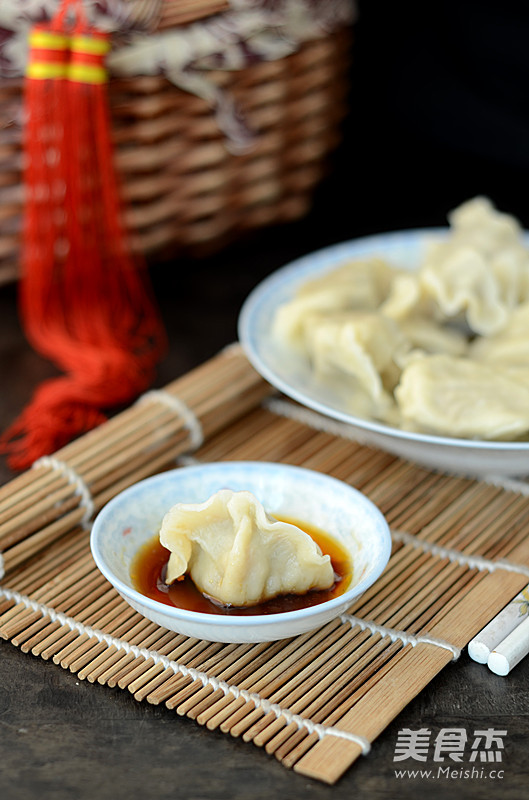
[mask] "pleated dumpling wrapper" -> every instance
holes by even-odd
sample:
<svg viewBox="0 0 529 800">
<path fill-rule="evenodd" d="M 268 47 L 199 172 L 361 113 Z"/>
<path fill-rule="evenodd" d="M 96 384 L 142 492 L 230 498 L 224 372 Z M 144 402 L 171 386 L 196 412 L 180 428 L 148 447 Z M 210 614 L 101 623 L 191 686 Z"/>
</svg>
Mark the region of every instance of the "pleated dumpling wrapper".
<svg viewBox="0 0 529 800">
<path fill-rule="evenodd" d="M 172 583 L 188 572 L 200 591 L 223 604 L 239 607 L 255 605 L 279 595 L 292 593 L 301 594 L 313 589 L 326 589 L 333 585 L 335 579 L 330 557 L 322 554 L 318 546 L 309 535 L 294 525 L 277 520 L 267 514 L 262 505 L 250 492 L 221 489 L 202 504 L 176 504 L 165 514 L 160 531 L 160 543 L 171 552 L 167 566 L 166 583 Z"/>
<path fill-rule="evenodd" d="M 433 355 L 410 361 L 403 371 L 401 381 L 395 392 L 403 419 L 412 428 L 443 435 L 449 435 L 488 440 L 512 440 L 529 432 L 529 386 L 520 381 L 513 367 L 442 355 Z"/>
</svg>

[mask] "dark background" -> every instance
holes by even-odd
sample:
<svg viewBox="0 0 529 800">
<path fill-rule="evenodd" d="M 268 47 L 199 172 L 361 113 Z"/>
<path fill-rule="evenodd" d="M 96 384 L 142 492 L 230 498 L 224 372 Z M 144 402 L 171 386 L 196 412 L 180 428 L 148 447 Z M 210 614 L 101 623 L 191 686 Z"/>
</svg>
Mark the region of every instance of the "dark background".
<svg viewBox="0 0 529 800">
<path fill-rule="evenodd" d="M 353 234 L 402 228 L 444 224 L 447 212 L 463 201 L 479 194 L 485 194 L 502 210 L 516 215 L 528 227 L 529 125 L 529 4 L 510 0 L 444 0 L 436 2 L 361 0 L 354 48 L 351 113 L 347 125 L 347 141 L 342 155 L 344 168 L 339 170 Z"/>
<path fill-rule="evenodd" d="M 263 277 L 298 256 L 337 241 L 386 230 L 444 225 L 447 212 L 468 198 L 482 193 L 529 228 L 527 181 L 529 170 L 529 5 L 508 0 L 421 2 L 361 0 L 353 50 L 351 110 L 344 128 L 344 142 L 333 157 L 331 171 L 316 192 L 312 213 L 297 223 L 254 233 L 216 255 L 197 261 L 182 259 L 151 266 L 152 279 L 171 344 L 158 372 L 157 385 L 162 386 L 236 339 L 237 314 L 246 295 Z M 3 800 L 50 799 L 103 800 L 265 798 L 381 798 L 494 798 L 518 800 L 527 795 L 529 714 L 529 658 L 504 679 L 463 657 L 439 676 L 376 741 L 370 756 L 361 760 L 332 788 L 295 776 L 255 747 L 203 729 L 165 709 L 136 703 L 127 693 L 79 682 L 73 674 L 0 643 L 0 796 Z M 392 757 L 399 728 L 429 727 L 435 736 L 442 727 L 506 729 L 505 779 L 493 785 L 482 780 L 429 783 L 394 778 Z M 3 429 L 27 401 L 37 384 L 56 370 L 28 347 L 16 317 L 16 287 L 0 288 L 0 424 Z M 1 460 L 0 481 L 7 481 L 13 474 Z"/>
</svg>

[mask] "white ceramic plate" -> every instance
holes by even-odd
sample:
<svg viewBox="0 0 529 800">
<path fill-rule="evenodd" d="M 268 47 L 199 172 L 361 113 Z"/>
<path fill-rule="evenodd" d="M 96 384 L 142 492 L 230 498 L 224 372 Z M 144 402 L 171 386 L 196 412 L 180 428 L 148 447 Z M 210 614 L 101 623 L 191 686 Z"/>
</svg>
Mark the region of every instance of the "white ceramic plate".
<svg viewBox="0 0 529 800">
<path fill-rule="evenodd" d="M 259 642 L 290 637 L 318 627 L 343 613 L 379 576 L 385 567 L 391 553 L 391 536 L 383 515 L 364 495 L 346 484 L 323 474 L 287 465 L 256 462 L 229 462 L 187 467 L 161 474 L 137 483 L 117 496 L 104 507 L 96 519 L 91 534 L 92 554 L 99 569 L 134 609 L 165 628 L 208 641 L 237 642 Z M 223 616 L 189 611 L 160 603 L 141 594 L 134 588 L 130 576 L 131 561 L 142 545 L 158 533 L 163 516 L 176 502 L 201 503 L 221 488 L 250 491 L 261 501 L 267 511 L 314 524 L 337 539 L 350 554 L 354 565 L 351 583 L 342 595 L 312 607 L 276 614 L 248 616 Z"/>
<path fill-rule="evenodd" d="M 275 341 L 271 335 L 272 324 L 276 310 L 295 295 L 298 288 L 307 281 L 334 269 L 346 260 L 368 255 L 379 255 L 398 267 L 412 270 L 418 267 L 427 243 L 447 235 L 448 229 L 424 229 L 378 235 L 338 244 L 300 258 L 274 273 L 258 285 L 244 303 L 239 320 L 239 338 L 249 359 L 257 371 L 274 386 L 298 402 L 323 414 L 349 424 L 363 443 L 378 447 L 404 458 L 441 471 L 477 476 L 496 475 L 518 476 L 529 474 L 529 442 L 507 442 L 461 439 L 405 431 L 377 422 L 353 416 L 345 409 L 339 397 L 331 388 L 314 381 L 309 362 Z"/>
</svg>

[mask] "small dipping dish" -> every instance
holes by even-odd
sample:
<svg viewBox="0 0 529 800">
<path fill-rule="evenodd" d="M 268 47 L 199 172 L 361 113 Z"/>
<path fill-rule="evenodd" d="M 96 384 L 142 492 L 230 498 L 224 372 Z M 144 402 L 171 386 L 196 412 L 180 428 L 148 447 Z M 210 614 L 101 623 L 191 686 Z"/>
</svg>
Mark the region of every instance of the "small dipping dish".
<svg viewBox="0 0 529 800">
<path fill-rule="evenodd" d="M 135 610 L 165 628 L 189 636 L 216 642 L 243 643 L 263 642 L 291 637 L 319 627 L 340 615 L 379 577 L 388 562 L 391 551 L 390 531 L 382 513 L 365 496 L 345 483 L 321 473 L 289 465 L 260 462 L 224 462 L 185 467 L 160 474 L 137 483 L 116 496 L 101 510 L 94 523 L 91 536 L 91 549 L 96 564 L 106 578 Z M 282 613 L 255 615 L 216 615 L 187 610 L 161 603 L 140 593 L 134 586 L 130 573 L 132 563 L 141 547 L 158 533 L 164 515 L 175 503 L 202 503 L 222 488 L 250 491 L 271 515 L 309 523 L 336 540 L 349 555 L 352 565 L 352 577 L 342 594 L 319 604 Z"/>
</svg>

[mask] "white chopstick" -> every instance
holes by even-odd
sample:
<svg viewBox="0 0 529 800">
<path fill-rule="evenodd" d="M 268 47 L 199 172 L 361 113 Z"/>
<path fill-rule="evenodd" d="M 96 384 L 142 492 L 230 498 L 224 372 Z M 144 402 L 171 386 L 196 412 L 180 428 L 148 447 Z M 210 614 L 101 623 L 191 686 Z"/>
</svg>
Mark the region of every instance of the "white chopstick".
<svg viewBox="0 0 529 800">
<path fill-rule="evenodd" d="M 491 671 L 498 675 L 503 676 L 507 675 L 529 652 L 529 617 L 526 616 L 522 622 L 501 642 L 500 642 L 490 654 L 487 661 L 487 665 Z"/>
<path fill-rule="evenodd" d="M 529 612 L 529 586 L 527 586 L 469 643 L 468 650 L 470 657 L 478 663 L 486 663 L 493 672 L 499 675 L 507 675 L 510 671 L 523 657 L 529 653 L 529 618 L 527 613 L 522 610 L 525 604 Z"/>
</svg>

